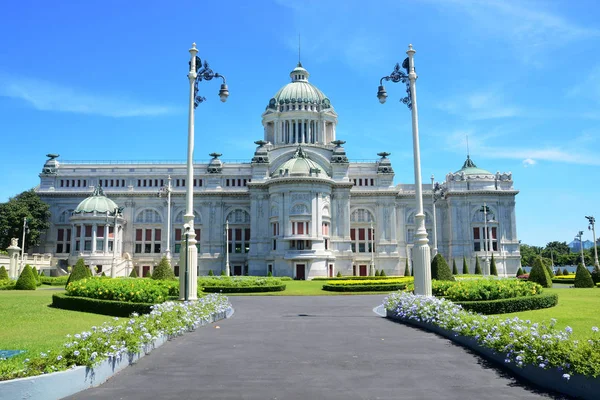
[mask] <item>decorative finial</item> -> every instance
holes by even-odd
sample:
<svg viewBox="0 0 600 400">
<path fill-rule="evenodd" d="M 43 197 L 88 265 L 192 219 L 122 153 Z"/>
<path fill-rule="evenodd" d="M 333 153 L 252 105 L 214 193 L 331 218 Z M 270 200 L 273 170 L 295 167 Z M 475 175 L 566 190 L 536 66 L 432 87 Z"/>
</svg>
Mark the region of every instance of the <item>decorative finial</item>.
<svg viewBox="0 0 600 400">
<path fill-rule="evenodd" d="M 298 39 L 298 66 L 301 66 L 301 36 L 299 32 Z"/>
<path fill-rule="evenodd" d="M 213 157 L 213 159 L 219 159 L 217 158 L 223 155 L 220 153 L 212 152 L 214 153 L 210 153 L 209 156 Z"/>
<path fill-rule="evenodd" d="M 388 156 L 392 154 L 388 152 L 381 152 L 376 154 L 381 157 L 383 158 L 381 159 L 386 159 L 387 157 Z"/>
<path fill-rule="evenodd" d="M 192 47 L 193 48 L 195 49 L 196 48 L 196 44 L 197 43 L 193 42 Z"/>
<path fill-rule="evenodd" d="M 466 135 L 466 139 L 467 153 L 467 159 L 471 158 L 470 157 L 470 152 L 469 148 L 468 135 Z"/>
</svg>

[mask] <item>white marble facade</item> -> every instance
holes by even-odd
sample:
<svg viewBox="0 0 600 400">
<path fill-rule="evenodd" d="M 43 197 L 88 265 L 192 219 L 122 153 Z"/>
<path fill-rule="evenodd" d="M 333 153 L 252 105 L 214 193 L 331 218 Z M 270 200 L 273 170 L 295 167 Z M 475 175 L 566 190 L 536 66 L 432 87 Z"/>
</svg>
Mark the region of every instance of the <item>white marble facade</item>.
<svg viewBox="0 0 600 400">
<path fill-rule="evenodd" d="M 337 116 L 329 99 L 308 81 L 309 73 L 299 64 L 290 74 L 291 80 L 270 100 L 262 117 L 264 133 L 251 160 L 246 163 L 224 163 L 215 152 L 209 162 L 194 165 L 194 182 L 186 182 L 186 163 L 72 162 L 58 160 L 56 155 L 50 155 L 40 175 L 39 195 L 50 205 L 52 221 L 38 252 L 53 254 L 55 263 L 60 266 L 73 265 L 79 256 L 108 275 L 111 265 L 115 265 L 116 275 L 125 275 L 134 267 L 141 274 L 152 269 L 166 252 L 168 240 L 174 266 L 179 266 L 186 185 L 193 185 L 198 245 L 198 275 L 206 275 L 210 269 L 217 275 L 225 268 L 225 248 L 229 249 L 232 274 L 290 276 L 301 279 L 334 275 L 366 275 L 382 269 L 389 275 L 402 275 L 413 245 L 415 204 L 413 184 L 393 184 L 394 172 L 387 152 L 374 162 L 353 162 L 348 160 L 342 141 L 336 139 Z M 473 272 L 476 256 L 494 255 L 500 275 L 514 275 L 520 264 L 515 215 L 515 191 L 511 173 L 491 173 L 478 167 L 468 157 L 461 169 L 448 175 L 438 187 L 436 209 L 438 251 L 450 260 L 455 258 L 460 271 L 464 255 Z M 107 209 L 73 212 L 100 186 L 107 197 L 123 209 L 116 219 Z M 171 237 L 167 238 L 167 200 L 156 195 L 170 176 L 172 180 Z M 424 202 L 429 240 L 432 245 L 432 185 L 424 185 Z M 489 235 L 488 246 L 484 246 L 484 228 L 487 224 Z M 113 223 L 117 225 L 116 246 L 108 243 L 114 239 Z M 481 210 L 484 203 L 488 206 L 487 223 Z M 230 228 L 226 246 L 225 225 L 227 220 Z M 93 227 L 85 231 L 85 220 Z"/>
</svg>

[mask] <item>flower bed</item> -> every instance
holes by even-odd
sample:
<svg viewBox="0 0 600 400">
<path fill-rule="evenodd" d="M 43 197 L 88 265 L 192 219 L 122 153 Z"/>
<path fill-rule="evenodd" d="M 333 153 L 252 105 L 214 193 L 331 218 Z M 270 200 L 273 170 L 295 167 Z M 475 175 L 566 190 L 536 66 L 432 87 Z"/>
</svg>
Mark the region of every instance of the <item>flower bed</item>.
<svg viewBox="0 0 600 400">
<path fill-rule="evenodd" d="M 477 301 L 455 302 L 456 304 L 460 305 L 467 310 L 482 314 L 499 314 L 526 311 L 553 307 L 558 304 L 558 294 L 539 294 L 541 295 L 519 297 L 484 301 Z"/>
<path fill-rule="evenodd" d="M 205 292 L 238 293 L 269 292 L 285 290 L 286 286 L 280 278 L 266 277 L 256 277 L 244 276 L 226 277 L 221 276 L 217 277 L 203 277 L 198 279 L 198 288 Z"/>
<path fill-rule="evenodd" d="M 52 295 L 52 306 L 58 308 L 68 310 L 85 312 L 120 317 L 127 317 L 133 313 L 144 314 L 151 312 L 153 303 L 139 303 L 120 301 L 95 299 L 95 298 L 82 297 L 67 295 L 62 293 L 58 293 Z"/>
<path fill-rule="evenodd" d="M 380 291 L 387 291 L 402 290 L 406 289 L 408 283 L 413 281 L 411 277 L 402 277 L 400 278 L 395 278 L 386 280 L 376 279 L 352 280 L 346 280 L 330 281 L 326 284 L 323 285 L 322 289 L 327 291 L 348 292 Z"/>
<path fill-rule="evenodd" d="M 115 279 L 88 278 L 70 282 L 66 289 L 68 296 L 85 297 L 93 299 L 108 300 L 137 303 L 148 303 L 155 304 L 165 301 L 169 296 L 179 296 L 179 285 L 177 280 L 158 280 L 133 278 Z"/>
<path fill-rule="evenodd" d="M 447 281 L 432 281 L 432 287 L 433 293 L 437 296 L 443 296 L 452 301 L 480 301 L 506 299 L 529 296 L 534 296 L 542 293 L 542 287 L 537 283 L 512 279 L 491 279 L 466 280 L 453 282 Z"/>
<path fill-rule="evenodd" d="M 4 280 L 0 280 L 0 290 L 13 290 L 15 289 L 16 281 L 8 279 Z"/>
<path fill-rule="evenodd" d="M 552 320 L 548 323 L 533 323 L 516 318 L 508 319 L 478 315 L 464 310 L 461 306 L 444 299 L 420 296 L 400 292 L 390 295 L 384 302 L 388 315 L 410 323 L 414 322 L 431 325 L 452 333 L 455 336 L 470 338 L 479 346 L 492 350 L 494 354 L 501 356 L 505 364 L 520 368 L 527 366 L 546 370 L 568 381 L 574 375 L 590 378 L 598 378 L 600 374 L 600 335 L 597 327 L 593 327 L 589 339 L 580 341 L 570 340 L 572 330 L 569 326 L 563 331 L 554 328 L 556 321 Z M 597 387 L 600 379 L 587 380 L 595 383 Z"/>
<path fill-rule="evenodd" d="M 195 328 L 215 313 L 224 313 L 231 305 L 226 297 L 214 293 L 192 302 L 167 302 L 152 306 L 152 311 L 148 314 L 139 315 L 135 314 L 125 321 L 120 321 L 118 317 L 111 323 L 105 323 L 101 326 L 93 327 L 89 330 L 72 336 L 68 335 L 68 340 L 61 349 L 55 349 L 26 359 L 23 365 L 16 366 L 8 360 L 0 362 L 0 380 L 5 380 L 42 374 L 69 369 L 78 366 L 85 366 L 92 367 L 103 360 L 119 359 L 124 355 L 133 352 L 138 352 L 141 346 L 150 344 L 164 336 L 171 337 L 180 335 L 187 331 Z"/>
</svg>

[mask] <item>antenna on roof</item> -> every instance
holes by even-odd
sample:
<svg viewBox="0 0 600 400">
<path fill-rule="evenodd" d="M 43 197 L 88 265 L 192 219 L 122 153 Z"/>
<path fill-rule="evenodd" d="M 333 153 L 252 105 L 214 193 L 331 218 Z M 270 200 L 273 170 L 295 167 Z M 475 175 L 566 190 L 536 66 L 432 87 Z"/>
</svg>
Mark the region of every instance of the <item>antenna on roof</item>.
<svg viewBox="0 0 600 400">
<path fill-rule="evenodd" d="M 468 139 L 468 135 L 466 135 L 466 139 L 467 153 L 467 158 L 470 158 L 469 144 Z"/>
</svg>

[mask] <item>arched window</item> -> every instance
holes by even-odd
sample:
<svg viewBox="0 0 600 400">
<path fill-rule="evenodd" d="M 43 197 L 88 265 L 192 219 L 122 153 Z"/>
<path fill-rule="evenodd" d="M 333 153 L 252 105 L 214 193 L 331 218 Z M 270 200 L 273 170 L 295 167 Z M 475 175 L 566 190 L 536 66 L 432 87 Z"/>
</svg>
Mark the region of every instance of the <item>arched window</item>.
<svg viewBox="0 0 600 400">
<path fill-rule="evenodd" d="M 350 219 L 351 223 L 350 233 L 351 239 L 351 247 L 353 252 L 364 253 L 369 253 L 373 251 L 374 232 L 371 228 L 374 217 L 370 211 L 366 209 L 357 209 L 351 213 Z"/>
<path fill-rule="evenodd" d="M 497 221 L 495 212 L 491 207 L 486 205 L 484 210 L 484 206 L 472 210 L 472 216 L 471 220 L 472 234 L 473 250 L 477 252 L 498 251 L 498 235 L 497 237 L 499 223 Z"/>
<path fill-rule="evenodd" d="M 250 246 L 250 215 L 247 211 L 240 209 L 236 209 L 227 214 L 226 220 L 229 224 L 229 228 L 227 233 L 228 251 L 231 254 L 245 254 L 249 252 Z M 235 270 L 233 274 L 238 274 Z"/>
<path fill-rule="evenodd" d="M 136 223 L 160 223 L 162 222 L 162 218 L 159 213 L 155 210 L 151 209 L 145 209 L 138 213 L 135 220 Z"/>
<path fill-rule="evenodd" d="M 367 210 L 365 209 L 358 209 L 353 212 L 352 213 L 350 219 L 351 222 L 370 222 L 374 221 L 373 215 Z"/>
<path fill-rule="evenodd" d="M 406 228 L 406 244 L 413 244 L 416 231 L 417 228 L 415 222 L 415 216 L 416 212 L 414 209 L 408 211 L 408 215 L 406 219 L 405 230 Z M 433 219 L 431 215 L 428 210 L 424 210 L 425 218 L 425 223 L 427 234 L 431 241 L 432 230 L 433 226 Z"/>
</svg>

